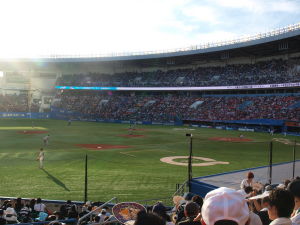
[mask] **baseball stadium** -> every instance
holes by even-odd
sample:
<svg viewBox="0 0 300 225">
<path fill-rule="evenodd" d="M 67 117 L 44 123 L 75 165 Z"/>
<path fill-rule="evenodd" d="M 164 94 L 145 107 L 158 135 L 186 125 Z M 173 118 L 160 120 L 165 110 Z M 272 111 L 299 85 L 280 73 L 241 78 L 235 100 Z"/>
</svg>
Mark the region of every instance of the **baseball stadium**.
<svg viewBox="0 0 300 225">
<path fill-rule="evenodd" d="M 267 184 L 275 188 L 286 180 L 299 182 L 300 166 L 300 23 L 237 39 L 193 46 L 171 50 L 84 56 L 58 55 L 34 58 L 0 59 L 0 137 L 1 141 L 0 156 L 0 203 L 4 217 L 8 208 L 21 201 L 31 203 L 32 199 L 42 199 L 43 205 L 47 207 L 46 216 L 43 220 L 41 214 L 35 214 L 35 220 L 22 220 L 24 215 L 16 215 L 16 220 L 5 219 L 7 223 L 49 224 L 51 215 L 67 202 L 76 205 L 78 213 L 75 217 L 64 216 L 59 224 L 90 224 L 96 213 L 110 212 L 115 218 L 95 222 L 92 224 L 126 224 L 111 209 L 121 203 L 135 203 L 147 209 L 156 204 L 171 209 L 179 197 L 183 201 L 188 196 L 205 197 L 207 193 L 222 187 L 239 190 L 242 179 L 254 173 L 256 184 L 260 187 L 257 193 Z M 205 214 L 202 207 L 203 220 Z"/>
</svg>

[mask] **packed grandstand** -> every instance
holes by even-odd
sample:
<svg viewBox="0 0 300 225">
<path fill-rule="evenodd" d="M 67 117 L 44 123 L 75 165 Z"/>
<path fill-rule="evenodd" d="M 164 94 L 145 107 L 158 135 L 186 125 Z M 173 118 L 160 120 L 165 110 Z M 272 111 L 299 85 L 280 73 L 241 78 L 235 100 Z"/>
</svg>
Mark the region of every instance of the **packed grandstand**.
<svg viewBox="0 0 300 225">
<path fill-rule="evenodd" d="M 0 62 L 0 69 L 4 71 L 4 76 L 1 80 L 0 110 L 2 117 L 32 117 L 31 113 L 45 113 L 51 117 L 59 119 L 122 122 L 132 121 L 145 124 L 155 123 L 170 124 L 207 125 L 213 127 L 222 125 L 241 127 L 261 127 L 261 131 L 274 130 L 299 136 L 300 123 L 300 29 L 272 37 L 251 41 L 244 47 L 237 45 L 213 48 L 205 53 L 198 51 L 175 55 L 170 54 L 143 58 L 139 57 L 96 59 L 39 59 L 46 64 L 33 63 L 25 60 L 22 69 L 15 71 L 14 62 Z M 290 185 L 288 181 L 276 187 L 264 184 L 258 189 L 252 188 L 252 179 L 239 191 L 223 188 L 208 193 L 207 197 L 190 194 L 184 197 L 174 196 L 174 204 L 168 208 L 160 203 L 148 207 L 148 212 L 139 213 L 134 224 L 186 224 L 181 222 L 195 220 L 194 224 L 201 224 L 200 221 L 207 225 L 228 224 L 243 225 L 250 220 L 249 224 L 266 225 L 280 217 L 283 222 L 277 224 L 291 224 L 289 217 L 293 216 L 293 224 L 299 224 L 299 208 L 300 190 L 299 179 L 294 179 Z M 55 207 L 44 205 L 41 200 L 1 199 L 0 224 L 29 223 L 36 221 L 55 224 L 62 224 L 58 220 L 68 223 L 76 223 L 80 217 L 89 216 L 79 221 L 83 224 L 118 223 L 112 214 L 111 207 L 96 208 L 100 205 L 87 202 L 82 205 L 69 202 Z M 105 90 L 95 90 L 79 87 L 101 87 Z M 153 87 L 154 91 L 138 90 L 142 87 Z M 211 211 L 215 210 L 222 215 L 216 219 Z M 274 214 L 269 220 L 266 215 L 267 211 Z M 118 87 L 128 87 L 127 91 L 117 90 Z M 188 90 L 187 87 L 198 87 L 198 90 Z M 170 90 L 165 87 L 180 88 L 176 90 Z M 143 223 L 144 219 L 155 222 Z M 226 199 L 227 209 L 222 205 Z"/>
</svg>

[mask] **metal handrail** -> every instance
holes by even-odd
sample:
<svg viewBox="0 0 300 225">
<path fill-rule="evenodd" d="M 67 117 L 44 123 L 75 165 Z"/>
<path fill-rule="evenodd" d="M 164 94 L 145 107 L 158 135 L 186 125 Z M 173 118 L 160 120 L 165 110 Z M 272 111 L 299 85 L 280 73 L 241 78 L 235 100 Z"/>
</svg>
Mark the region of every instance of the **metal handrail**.
<svg viewBox="0 0 300 225">
<path fill-rule="evenodd" d="M 97 211 L 107 205 L 111 202 L 117 199 L 118 198 L 114 197 L 112 199 L 104 203 L 95 209 L 85 215 L 80 218 L 79 219 L 77 224 L 79 225 L 82 220 L 89 216 L 96 211 Z"/>
<path fill-rule="evenodd" d="M 185 186 L 187 185 L 188 181 L 186 181 L 182 184 L 181 184 L 177 191 L 172 195 L 173 197 L 177 195 L 179 195 L 179 194 L 183 189 L 184 191 Z"/>
<path fill-rule="evenodd" d="M 119 223 L 119 221 L 115 219 L 116 220 L 101 222 L 103 223 L 99 223 L 99 225 L 103 225 L 113 223 Z"/>
</svg>

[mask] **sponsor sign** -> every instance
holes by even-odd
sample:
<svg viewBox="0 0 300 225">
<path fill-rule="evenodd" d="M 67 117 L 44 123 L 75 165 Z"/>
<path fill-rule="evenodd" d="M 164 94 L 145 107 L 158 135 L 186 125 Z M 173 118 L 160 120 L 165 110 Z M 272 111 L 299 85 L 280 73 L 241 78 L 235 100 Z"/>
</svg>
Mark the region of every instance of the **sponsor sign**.
<svg viewBox="0 0 300 225">
<path fill-rule="evenodd" d="M 57 89 L 68 90 L 100 90 L 121 91 L 191 91 L 212 90 L 226 90 L 247 89 L 270 89 L 279 88 L 296 87 L 300 87 L 300 82 L 297 82 L 293 83 L 287 83 L 271 84 L 249 85 L 224 86 L 219 86 L 197 87 L 95 87 L 73 86 L 58 86 L 54 87 Z"/>
</svg>

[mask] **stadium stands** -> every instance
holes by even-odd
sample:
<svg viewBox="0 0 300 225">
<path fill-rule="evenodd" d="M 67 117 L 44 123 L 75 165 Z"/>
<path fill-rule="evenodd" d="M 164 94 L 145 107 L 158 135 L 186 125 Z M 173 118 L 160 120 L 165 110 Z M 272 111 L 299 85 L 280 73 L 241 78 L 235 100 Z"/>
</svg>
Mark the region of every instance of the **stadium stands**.
<svg viewBox="0 0 300 225">
<path fill-rule="evenodd" d="M 27 95 L 21 94 L 19 95 L 0 95 L 0 112 L 39 112 L 39 104 L 37 103 L 29 103 L 29 98 Z"/>
<path fill-rule="evenodd" d="M 232 95 L 228 93 L 205 95 L 200 92 L 188 92 L 184 93 L 180 92 L 163 93 L 113 92 L 104 93 L 94 92 L 78 92 L 73 91 L 58 92 L 57 99 L 61 100 L 52 105 L 68 111 L 82 113 L 85 118 L 94 118 L 118 120 L 129 120 L 133 119 L 137 121 L 169 122 L 187 120 L 201 121 L 212 120 L 238 120 L 261 119 L 289 120 L 296 121 L 300 118 L 299 104 L 300 100 L 298 95 L 290 94 L 269 96 L 252 94 L 246 95 L 239 93 Z M 195 69 L 182 69 L 162 71 L 158 70 L 153 72 L 132 72 L 109 74 L 94 73 L 82 74 L 65 75 L 57 80 L 57 85 L 70 86 L 135 87 L 203 86 L 218 86 L 264 84 L 272 84 L 298 82 L 300 81 L 300 72 L 298 67 L 300 63 L 300 57 L 287 60 L 279 59 L 259 62 L 252 64 L 240 64 L 211 67 L 199 67 Z"/>
<path fill-rule="evenodd" d="M 157 87 L 180 86 L 217 86 L 240 85 L 263 84 L 290 83 L 300 81 L 300 71 L 296 68 L 300 63 L 300 57 L 288 60 L 275 60 L 260 62 L 253 64 L 241 64 L 211 67 L 201 67 L 194 69 L 181 69 L 164 71 L 144 72 L 135 72 L 117 73 L 112 75 L 99 73 L 65 75 L 57 80 L 57 85 L 66 86 L 79 86 L 128 87 Z"/>
<path fill-rule="evenodd" d="M 66 92 L 60 95 L 61 101 L 56 103 L 56 107 L 71 111 L 80 112 L 88 118 L 115 119 L 116 120 L 127 120 L 134 119 L 138 121 L 146 121 L 169 122 L 179 120 L 236 120 L 259 119 L 295 120 L 296 122 L 300 117 L 300 107 L 297 105 L 300 100 L 300 96 L 257 96 L 241 97 L 237 96 L 221 97 L 205 97 L 183 96 L 176 94 L 165 95 L 161 94 L 144 96 L 144 95 L 131 96 L 123 93 L 114 93 L 111 95 L 88 92 Z M 203 102 L 196 107 L 190 107 L 197 101 Z"/>
</svg>

